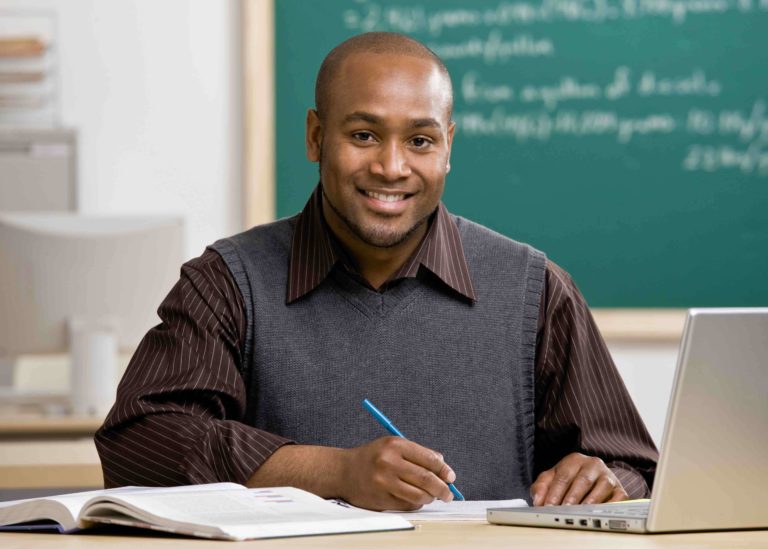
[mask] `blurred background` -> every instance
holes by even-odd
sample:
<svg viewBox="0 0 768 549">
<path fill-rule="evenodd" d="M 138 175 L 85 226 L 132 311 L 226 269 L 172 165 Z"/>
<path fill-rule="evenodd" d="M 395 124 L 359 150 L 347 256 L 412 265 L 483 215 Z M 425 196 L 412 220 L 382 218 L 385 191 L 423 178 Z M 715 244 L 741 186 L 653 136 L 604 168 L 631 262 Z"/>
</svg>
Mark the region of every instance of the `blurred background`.
<svg viewBox="0 0 768 549">
<path fill-rule="evenodd" d="M 156 274 L 152 293 L 156 302 L 128 330 L 143 332 L 157 322 L 155 309 L 176 278 L 181 261 L 200 254 L 208 243 L 243 228 L 242 181 L 242 88 L 240 4 L 174 1 L 158 5 L 150 1 L 121 2 L 111 6 L 94 1 L 4 1 L 0 2 L 0 36 L 4 48 L 0 54 L 0 212 L 53 211 L 76 213 L 81 224 L 100 223 L 92 218 L 174 218 L 183 224 L 180 245 L 165 250 L 177 264 Z M 17 388 L 62 390 L 68 382 L 68 357 L 50 355 L 31 361 L 19 360 L 10 375 L 6 359 L 5 382 L 11 377 Z M 140 267 L 151 274 L 154 267 L 134 256 L 137 271 L 121 278 L 127 286 Z M 122 346 L 122 354 L 127 356 L 139 341 L 135 334 Z M 114 264 L 101 278 L 115 278 L 118 269 Z M 94 234 L 104 230 L 110 221 L 101 219 L 102 229 L 94 228 Z"/>
</svg>

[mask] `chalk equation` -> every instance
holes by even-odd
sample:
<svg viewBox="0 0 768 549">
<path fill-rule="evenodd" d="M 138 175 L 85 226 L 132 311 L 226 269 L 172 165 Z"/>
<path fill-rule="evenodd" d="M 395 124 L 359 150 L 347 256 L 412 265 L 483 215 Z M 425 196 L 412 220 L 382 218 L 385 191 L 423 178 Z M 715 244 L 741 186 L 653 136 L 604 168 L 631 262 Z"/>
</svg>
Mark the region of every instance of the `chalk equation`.
<svg viewBox="0 0 768 549">
<path fill-rule="evenodd" d="M 461 6 L 437 1 L 415 2 L 356 0 L 340 13 L 342 26 L 350 32 L 389 31 L 406 33 L 426 43 L 448 66 L 453 78 L 457 132 L 469 139 L 509 140 L 516 143 L 548 142 L 557 139 L 582 140 L 585 150 L 609 140 L 620 149 L 643 147 L 653 140 L 664 143 L 679 156 L 678 170 L 707 172 L 735 170 L 744 175 L 768 177 L 768 125 L 765 114 L 768 92 L 768 78 L 757 60 L 764 58 L 768 25 L 768 0 L 566 0 L 467 2 Z M 714 39 L 711 33 L 727 20 L 730 31 Z"/>
<path fill-rule="evenodd" d="M 716 17 L 723 14 L 734 12 L 745 14 L 768 10 L 768 0 L 543 0 L 539 2 L 511 1 L 501 1 L 489 8 L 474 8 L 470 2 L 463 8 L 445 8 L 414 5 L 395 5 L 369 1 L 359 1 L 357 7 L 343 11 L 343 20 L 345 27 L 356 32 L 390 31 L 412 34 L 422 33 L 435 37 L 453 29 L 466 29 L 560 23 L 580 23 L 597 24 L 648 19 L 668 20 L 676 24 L 683 24 L 693 17 Z"/>
</svg>

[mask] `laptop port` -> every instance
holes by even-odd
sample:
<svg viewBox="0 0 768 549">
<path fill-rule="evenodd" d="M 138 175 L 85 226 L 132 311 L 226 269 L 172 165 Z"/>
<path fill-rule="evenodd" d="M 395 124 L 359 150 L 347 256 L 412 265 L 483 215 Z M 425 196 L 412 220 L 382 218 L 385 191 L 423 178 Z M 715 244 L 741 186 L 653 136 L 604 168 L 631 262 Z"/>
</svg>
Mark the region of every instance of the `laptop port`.
<svg viewBox="0 0 768 549">
<path fill-rule="evenodd" d="M 565 519 L 565 523 L 568 525 L 573 525 L 574 523 L 574 519 Z"/>
<path fill-rule="evenodd" d="M 585 519 L 580 519 L 579 522 L 580 525 L 584 527 L 587 527 L 588 525 L 588 521 Z"/>
<path fill-rule="evenodd" d="M 628 529 L 628 523 L 624 520 L 620 520 L 612 519 L 608 521 L 608 525 L 609 529 L 614 530 L 619 530 L 624 531 Z"/>
<path fill-rule="evenodd" d="M 602 529 L 602 524 L 600 519 L 593 519 L 592 522 L 593 528 Z"/>
</svg>

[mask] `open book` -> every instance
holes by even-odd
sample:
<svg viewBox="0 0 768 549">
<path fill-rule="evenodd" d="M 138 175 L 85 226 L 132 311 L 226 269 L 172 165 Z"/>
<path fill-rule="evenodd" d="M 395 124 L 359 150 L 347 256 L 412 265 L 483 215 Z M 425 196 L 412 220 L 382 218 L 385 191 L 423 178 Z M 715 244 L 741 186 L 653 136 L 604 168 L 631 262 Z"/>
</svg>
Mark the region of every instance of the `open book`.
<svg viewBox="0 0 768 549">
<path fill-rule="evenodd" d="M 157 530 L 184 535 L 216 539 L 238 540 L 343 533 L 412 529 L 412 525 L 402 517 L 357 509 L 346 508 L 299 489 L 287 487 L 251 489 L 232 483 L 213 484 L 164 488 L 129 487 L 6 502 L 0 502 L 0 530 L 37 530 L 43 528 L 55 528 L 63 533 L 70 533 L 98 524 L 112 524 Z"/>
</svg>

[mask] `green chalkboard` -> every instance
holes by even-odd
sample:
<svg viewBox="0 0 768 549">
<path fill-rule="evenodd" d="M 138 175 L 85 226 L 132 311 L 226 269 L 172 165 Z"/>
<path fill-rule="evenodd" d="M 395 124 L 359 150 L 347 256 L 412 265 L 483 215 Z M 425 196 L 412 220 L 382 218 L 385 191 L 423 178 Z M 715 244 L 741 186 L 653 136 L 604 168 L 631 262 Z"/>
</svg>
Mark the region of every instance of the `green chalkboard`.
<svg viewBox="0 0 768 549">
<path fill-rule="evenodd" d="M 593 307 L 630 307 L 749 306 L 768 303 L 768 0 L 631 0 L 457 1 L 275 0 L 277 130 L 277 209 L 279 217 L 300 211 L 317 179 L 317 166 L 303 160 L 305 110 L 313 105 L 314 78 L 324 56 L 338 42 L 361 31 L 378 30 L 400 31 L 424 42 L 444 58 L 454 80 L 457 132 L 444 200 L 450 210 L 539 248 L 570 272 Z"/>
</svg>

